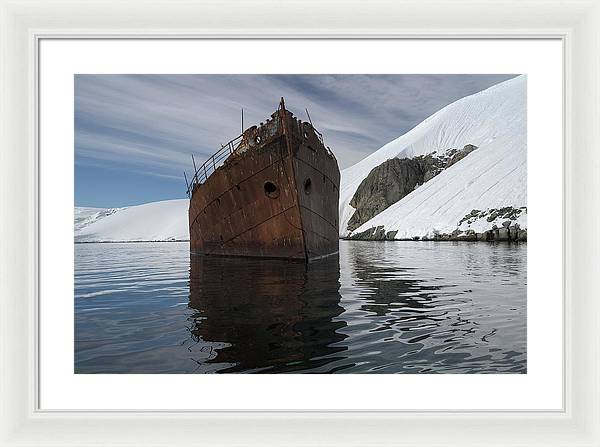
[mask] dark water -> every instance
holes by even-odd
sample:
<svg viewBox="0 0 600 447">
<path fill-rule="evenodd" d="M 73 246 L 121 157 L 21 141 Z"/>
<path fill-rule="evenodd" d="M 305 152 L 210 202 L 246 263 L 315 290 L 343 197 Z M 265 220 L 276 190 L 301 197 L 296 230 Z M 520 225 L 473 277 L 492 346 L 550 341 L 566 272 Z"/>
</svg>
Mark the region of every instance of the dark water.
<svg viewBox="0 0 600 447">
<path fill-rule="evenodd" d="M 526 373 L 526 245 L 436 242 L 360 242 L 340 241 L 340 256 L 306 266 L 285 261 L 190 257 L 188 243 L 75 244 L 75 372 L 80 373 L 211 373 L 215 372 L 406 373 Z"/>
</svg>

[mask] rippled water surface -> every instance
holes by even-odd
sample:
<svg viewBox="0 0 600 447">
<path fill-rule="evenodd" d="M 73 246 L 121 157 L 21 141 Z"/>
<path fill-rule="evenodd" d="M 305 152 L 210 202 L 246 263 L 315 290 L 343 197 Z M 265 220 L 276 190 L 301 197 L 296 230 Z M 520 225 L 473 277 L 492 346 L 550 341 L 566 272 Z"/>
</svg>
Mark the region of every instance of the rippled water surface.
<svg viewBox="0 0 600 447">
<path fill-rule="evenodd" d="M 75 244 L 75 371 L 79 373 L 211 373 L 216 372 L 405 373 L 526 373 L 526 245 L 437 242 L 374 242 L 340 241 L 340 256 L 308 265 L 279 261 L 190 256 L 188 243 Z"/>
</svg>

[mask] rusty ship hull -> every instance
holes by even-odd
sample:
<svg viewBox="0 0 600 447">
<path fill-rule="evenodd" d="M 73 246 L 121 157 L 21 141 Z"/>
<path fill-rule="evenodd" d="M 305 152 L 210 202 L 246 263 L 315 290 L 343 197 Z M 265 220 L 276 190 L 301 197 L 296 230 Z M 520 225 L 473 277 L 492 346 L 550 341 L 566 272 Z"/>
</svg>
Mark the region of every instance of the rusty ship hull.
<svg viewBox="0 0 600 447">
<path fill-rule="evenodd" d="M 323 143 L 322 137 L 310 123 L 298 120 L 286 109 L 282 100 L 279 108 L 266 123 L 248 129 L 234 142 L 229 143 L 203 165 L 197 169 L 190 188 L 189 225 L 191 251 L 207 255 L 282 258 L 308 262 L 337 253 L 339 245 L 338 210 L 340 174 L 335 156 Z M 218 160 L 226 157 L 220 166 Z"/>
</svg>

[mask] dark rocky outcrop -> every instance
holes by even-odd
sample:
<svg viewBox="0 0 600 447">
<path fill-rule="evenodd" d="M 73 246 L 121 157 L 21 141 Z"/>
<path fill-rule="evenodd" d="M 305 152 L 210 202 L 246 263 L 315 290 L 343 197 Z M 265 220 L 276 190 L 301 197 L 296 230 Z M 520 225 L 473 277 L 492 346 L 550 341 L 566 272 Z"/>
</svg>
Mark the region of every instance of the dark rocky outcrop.
<svg viewBox="0 0 600 447">
<path fill-rule="evenodd" d="M 482 211 L 474 209 L 462 218 L 458 223 L 459 228 L 464 223 L 469 225 L 480 219 L 485 218 L 487 222 L 492 222 L 498 219 L 504 219 L 502 225 L 506 224 L 510 225 L 511 221 L 515 220 L 524 212 L 528 212 L 526 207 L 517 208 L 510 206 L 498 208 L 499 209 L 493 208 Z"/>
<path fill-rule="evenodd" d="M 423 183 L 426 176 L 430 178 L 434 177 L 434 172 L 438 170 L 441 163 L 439 159 L 430 155 L 418 157 L 398 159 L 394 158 L 386 161 L 373 169 L 365 179 L 361 182 L 350 203 L 356 210 L 349 221 L 348 229 L 352 231 L 407 195 L 414 190 L 416 186 Z"/>
<path fill-rule="evenodd" d="M 397 231 L 390 231 L 386 232 L 383 226 L 378 226 L 367 229 L 363 232 L 350 236 L 349 239 L 358 240 L 394 240 L 397 233 Z"/>
<path fill-rule="evenodd" d="M 368 176 L 362 181 L 351 200 L 350 205 L 356 209 L 349 221 L 347 229 L 352 231 L 407 195 L 415 189 L 465 157 L 478 147 L 468 144 L 462 149 L 451 149 L 439 157 L 435 152 L 425 155 L 402 159 L 396 158 L 390 159 L 372 169 Z"/>
</svg>

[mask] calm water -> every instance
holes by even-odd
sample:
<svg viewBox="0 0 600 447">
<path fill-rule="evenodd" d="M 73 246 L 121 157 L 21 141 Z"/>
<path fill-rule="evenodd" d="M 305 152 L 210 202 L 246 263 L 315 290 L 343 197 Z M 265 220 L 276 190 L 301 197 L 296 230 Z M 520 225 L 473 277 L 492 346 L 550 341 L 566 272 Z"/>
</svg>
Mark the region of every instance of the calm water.
<svg viewBox="0 0 600 447">
<path fill-rule="evenodd" d="M 526 245 L 437 242 L 374 242 L 340 241 L 340 256 L 307 266 L 286 261 L 190 257 L 188 243 L 75 244 L 75 371 L 79 373 L 212 373 L 216 372 L 405 373 L 526 373 Z"/>
</svg>

